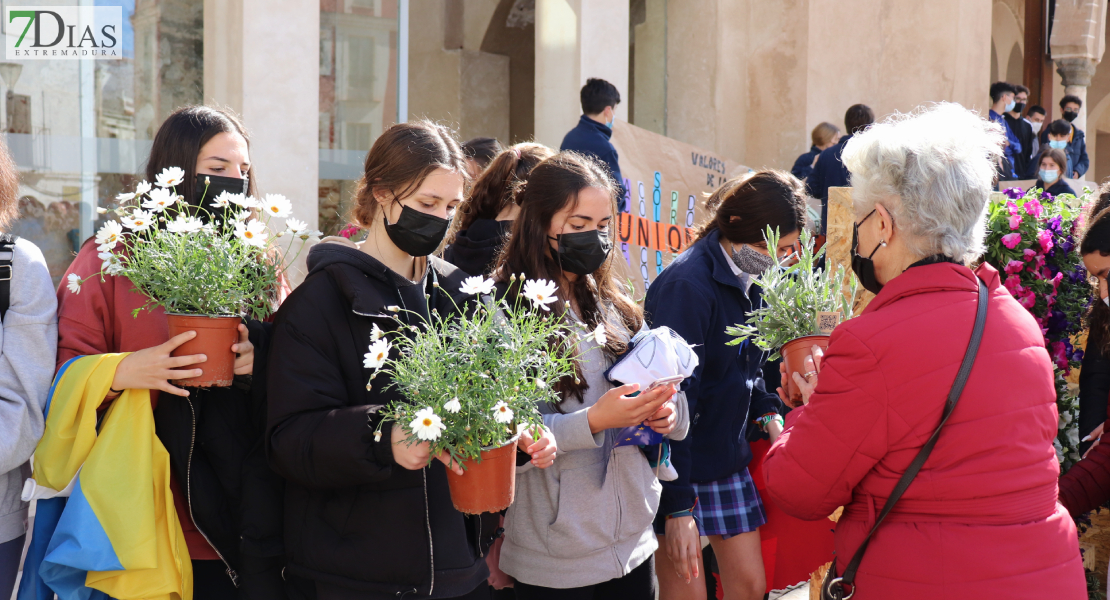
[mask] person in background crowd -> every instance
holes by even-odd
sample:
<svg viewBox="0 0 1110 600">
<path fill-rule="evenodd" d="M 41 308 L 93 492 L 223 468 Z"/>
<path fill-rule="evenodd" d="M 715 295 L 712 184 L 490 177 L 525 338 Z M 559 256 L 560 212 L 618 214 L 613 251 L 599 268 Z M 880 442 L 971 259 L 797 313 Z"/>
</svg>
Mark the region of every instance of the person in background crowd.
<svg viewBox="0 0 1110 600">
<path fill-rule="evenodd" d="M 765 389 L 762 369 L 768 353 L 747 342 L 738 352 L 725 344 L 731 339 L 724 331 L 730 325 L 747 322 L 749 313 L 761 305 L 762 291 L 752 280 L 772 265 L 771 251 L 782 257 L 790 254 L 806 222 L 806 193 L 800 181 L 782 171 L 762 171 L 726 181 L 706 202 L 710 217 L 702 227 L 695 243 L 674 260 L 648 288 L 644 309 L 652 326 L 668 326 L 692 345 L 700 361 L 685 389 L 689 413 L 699 415 L 686 440 L 672 444 L 672 461 L 679 475 L 677 480 L 663 483 L 663 495 L 654 529 L 661 539 L 657 558 L 661 600 L 705 600 L 705 587 L 700 574 L 700 536 L 708 536 L 719 567 L 726 600 L 764 598 L 766 582 L 758 528 L 766 522 L 765 510 L 747 468 L 752 456 L 744 431 L 760 426 L 774 438 L 781 431 L 780 400 Z M 767 226 L 776 229 L 782 235 L 777 248 L 768 248 L 765 238 Z"/>
<path fill-rule="evenodd" d="M 1054 196 L 1062 194 L 1075 194 L 1074 190 L 1065 182 L 1063 175 L 1066 171 L 1067 159 L 1063 150 L 1052 148 L 1046 148 L 1038 158 L 1037 182 L 1033 185 Z"/>
<path fill-rule="evenodd" d="M 188 331 L 169 339 L 165 311 L 160 307 L 132 313 L 147 301 L 126 276 L 89 277 L 77 295 L 62 287 L 58 291 L 59 320 L 58 367 L 75 356 L 130 352 L 118 365 L 106 403 L 128 389 L 150 389 L 157 435 L 169 454 L 173 471 L 171 490 L 193 566 L 194 594 L 197 598 L 273 598 L 285 594 L 280 572 L 284 563 L 281 539 L 281 480 L 267 467 L 260 426 L 265 414 L 265 386 L 246 377 L 264 373 L 268 325 L 254 321 L 239 325 L 240 340 L 230 349 L 238 354 L 235 364 L 236 384 L 228 388 L 184 389 L 170 382 L 203 373 L 192 366 L 204 360 L 203 355 L 172 357 L 170 352 L 196 335 Z M 190 205 L 205 206 L 222 190 L 242 190 L 246 178 L 248 194 L 254 195 L 254 183 L 246 129 L 232 113 L 201 105 L 179 109 L 165 120 L 155 137 L 145 173 L 149 182 L 166 167 L 181 167 L 186 175 L 176 190 Z M 86 240 L 67 272 L 85 276 L 102 268 L 95 240 Z"/>
<path fill-rule="evenodd" d="M 973 272 L 966 264 L 983 253 L 985 214 L 993 179 L 992 159 L 1001 152 L 1003 131 L 954 103 L 941 105 L 909 115 L 898 115 L 870 129 L 847 147 L 843 158 L 851 171 L 856 218 L 852 265 L 864 288 L 877 294 L 861 315 L 840 324 L 833 332 L 826 356 L 816 349 L 793 379 L 803 392 L 804 405 L 787 414 L 785 428 L 763 463 L 768 492 L 783 509 L 801 518 L 820 519 L 845 506 L 836 528 L 836 568 L 842 575 L 901 477 L 937 428 L 972 334 L 981 279 L 988 295 L 985 329 L 965 388 L 922 469 L 871 540 L 850 590 L 856 600 L 1001 597 L 1076 600 L 1088 598 L 1074 522 L 1056 502 L 1057 458 L 1052 444 L 1058 433 L 1053 368 L 1038 324 L 1001 284 L 999 273 L 986 263 Z"/>
<path fill-rule="evenodd" d="M 613 267 L 620 254 L 611 252 L 618 190 L 600 163 L 574 152 L 562 152 L 536 165 L 519 197 L 520 216 L 501 256 L 495 278 L 511 297 L 520 294 L 521 283 L 513 281 L 512 275 L 555 282 L 556 295 L 566 308 L 562 316 L 575 331 L 593 331 L 603 326 L 603 340 L 590 335 L 579 337 L 576 373 L 557 383 L 563 400 L 557 405 L 541 404 L 539 408 L 559 444 L 559 460 L 544 472 L 526 464 L 518 470 L 516 497 L 507 514 L 499 567 L 517 580 L 515 591 L 520 600 L 602 599 L 655 600 L 656 592 L 653 554 L 657 543 L 650 527 L 659 501 L 660 487 L 646 456 L 637 445 L 616 446 L 621 429 L 644 424 L 675 441 L 686 436 L 689 418 L 682 397 L 676 398 L 673 383 L 640 392 L 638 384 L 615 386 L 604 377 L 615 358 L 627 350 L 631 336 L 645 325 L 641 309 L 627 294 Z"/>
<path fill-rule="evenodd" d="M 276 314 L 269 367 L 270 405 L 266 438 L 272 466 L 287 479 L 286 511 L 289 564 L 285 575 L 294 598 L 327 600 L 396 598 L 400 597 L 488 599 L 487 570 L 484 554 L 493 538 L 482 530 L 483 519 L 456 512 L 450 497 L 445 468 L 463 473 L 446 455 L 430 456 L 428 442 L 411 443 L 400 424 L 380 424 L 377 408 L 404 398 L 382 371 L 370 387 L 363 357 L 376 329 L 391 335 L 411 335 L 408 328 L 396 324 L 394 314 L 411 327 L 435 314 L 458 314 L 452 299 L 466 273 L 431 255 L 444 239 L 456 206 L 462 201 L 467 177 L 464 155 L 449 129 L 423 120 L 392 125 L 375 141 L 366 158 L 365 171 L 355 195 L 354 221 L 369 231 L 363 243 L 320 243 L 309 252 L 307 277 Z M 389 308 L 398 306 L 407 310 L 396 313 Z"/>
<path fill-rule="evenodd" d="M 1084 131 L 1074 125 L 1074 121 L 1078 116 L 1078 112 L 1082 106 L 1082 100 L 1076 95 L 1065 95 L 1059 103 L 1063 119 L 1069 126 L 1066 151 L 1068 156 L 1069 168 L 1066 176 L 1075 179 L 1082 177 L 1087 171 L 1089 167 L 1089 159 L 1086 148 Z"/>
<path fill-rule="evenodd" d="M 1009 163 L 1009 167 L 1002 175 L 1002 179 L 1011 180 L 1017 178 L 1017 173 L 1014 169 L 1023 150 L 1021 143 L 1003 115 L 1014 110 L 1016 106 L 1015 94 L 1017 89 L 1007 82 L 999 81 L 991 85 L 989 91 L 992 105 L 988 112 L 990 120 L 1002 126 L 1006 137 L 1006 143 L 1003 155 Z"/>
<path fill-rule="evenodd" d="M 471 181 L 476 180 L 493 159 L 504 149 L 498 140 L 488 137 L 477 137 L 466 141 L 461 146 L 466 162 L 466 170 Z"/>
<path fill-rule="evenodd" d="M 0 598 L 11 599 L 19 568 L 26 535 L 28 504 L 20 500 L 24 482 L 31 476 L 29 460 L 44 429 L 44 408 L 54 374 L 57 343 L 57 302 L 49 271 L 41 251 L 29 241 L 18 238 L 0 249 L 1 270 L 7 276 L 0 285 L 0 313 L 0 339 L 4 340 L 0 354 Z M 0 230 L 5 231 L 18 216 L 18 172 L 4 142 L 0 139 Z"/>
<path fill-rule="evenodd" d="M 516 189 L 527 180 L 527 175 L 536 164 L 556 154 L 552 149 L 537 143 L 522 143 L 513 146 L 499 154 L 481 174 L 471 188 L 467 198 L 458 209 L 459 230 L 444 251 L 444 259 L 468 273 L 474 275 L 482 275 L 492 272 L 504 239 L 508 235 L 521 207 L 515 202 Z"/>
<path fill-rule="evenodd" d="M 854 135 L 862 132 L 874 122 L 874 114 L 871 108 L 862 104 L 857 104 L 850 107 L 845 113 L 845 125 L 848 135 L 841 137 L 835 145 L 823 151 L 814 166 L 814 170 L 806 182 L 806 189 L 811 196 L 820 200 L 822 205 L 821 214 L 820 235 L 827 235 L 828 187 L 848 187 L 849 175 L 841 160 L 844 147 Z"/>
<path fill-rule="evenodd" d="M 1069 151 L 1072 141 L 1071 137 L 1073 130 L 1071 124 L 1062 119 L 1058 119 L 1049 123 L 1044 133 L 1047 142 L 1042 146 L 1042 155 L 1045 148 L 1059 150 L 1065 154 L 1067 164 L 1065 170 L 1061 172 L 1061 177 L 1067 177 L 1075 174 L 1076 170 L 1075 164 L 1072 162 L 1073 156 Z M 1036 176 L 1036 170 L 1031 175 Z"/>
<path fill-rule="evenodd" d="M 617 197 L 621 198 L 624 194 L 623 180 L 618 162 L 618 154 L 611 141 L 615 107 L 621 102 L 620 93 L 613 84 L 598 78 L 589 78 L 580 92 L 582 114 L 577 125 L 565 135 L 560 147 L 561 151 L 573 151 L 595 157 L 607 166 L 611 177 L 616 182 L 618 191 Z"/>
<path fill-rule="evenodd" d="M 1030 161 L 1028 162 L 1026 172 L 1019 174 L 1022 178 L 1028 178 L 1032 175 L 1028 172 L 1036 166 L 1036 161 L 1032 158 L 1040 155 L 1041 141 L 1040 135 L 1046 118 L 1046 112 L 1044 108 L 1039 105 L 1029 106 L 1024 119 L 1029 125 L 1033 134 L 1029 153 Z"/>
<path fill-rule="evenodd" d="M 1099 198 L 1089 211 L 1087 219 L 1088 225 L 1080 243 L 1079 250 L 1088 274 L 1098 280 L 1088 315 L 1090 331 L 1085 348 L 1079 382 L 1079 399 L 1080 405 L 1079 434 L 1085 442 L 1079 447 L 1085 456 L 1061 477 L 1059 483 L 1059 501 L 1076 518 L 1110 501 L 1110 444 L 1100 444 L 1100 438 L 1104 435 L 1107 416 L 1107 399 L 1110 394 L 1110 294 L 1107 283 L 1110 269 L 1110 184 L 1104 184 L 1099 191 Z"/>
<path fill-rule="evenodd" d="M 1014 175 L 1019 178 L 1029 171 L 1032 158 L 1037 155 L 1032 154 L 1032 142 L 1035 136 L 1031 126 L 1022 116 L 1028 99 L 1029 89 L 1022 85 L 1015 85 L 1015 104 L 1012 110 L 1007 112 L 1003 116 L 1007 125 L 1017 138 L 1022 150 L 1014 155 Z"/>
<path fill-rule="evenodd" d="M 814 128 L 811 134 L 812 145 L 809 151 L 799 156 L 792 167 L 791 172 L 797 178 L 804 180 L 812 173 L 821 152 L 834 145 L 841 138 L 841 132 L 834 124 L 823 122 Z"/>
</svg>

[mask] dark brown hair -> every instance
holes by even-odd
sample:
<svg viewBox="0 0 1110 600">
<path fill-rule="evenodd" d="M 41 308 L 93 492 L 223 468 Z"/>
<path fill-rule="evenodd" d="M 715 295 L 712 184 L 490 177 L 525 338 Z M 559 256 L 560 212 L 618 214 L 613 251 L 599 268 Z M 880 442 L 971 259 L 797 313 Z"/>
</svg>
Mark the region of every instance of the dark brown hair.
<svg viewBox="0 0 1110 600">
<path fill-rule="evenodd" d="M 0 135 L 0 229 L 6 229 L 19 215 L 19 205 L 18 188 L 19 178 L 16 165 L 7 148 L 5 140 Z"/>
<path fill-rule="evenodd" d="M 185 176 L 181 184 L 175 188 L 188 204 L 194 202 L 197 157 L 205 144 L 219 133 L 232 133 L 242 135 L 249 149 L 250 139 L 247 131 L 237 116 L 228 110 L 205 106 L 186 106 L 175 111 L 163 122 L 154 138 L 146 169 L 146 181 L 153 183 L 160 172 L 168 167 L 179 167 L 185 171 Z M 249 172 L 248 195 L 255 195 L 255 169 L 253 165 Z"/>
<path fill-rule="evenodd" d="M 1041 162 L 1045 157 L 1049 158 L 1055 162 L 1059 168 L 1060 172 L 1059 176 L 1061 179 L 1065 177 L 1068 164 L 1067 157 L 1063 150 L 1058 149 L 1045 146 L 1041 151 L 1037 158 L 1037 164 L 1038 180 L 1040 180 L 1039 175 L 1039 171 Z"/>
<path fill-rule="evenodd" d="M 423 120 L 395 124 L 379 136 L 368 153 L 364 165 L 364 175 L 359 181 L 354 198 L 353 221 L 364 227 L 370 227 L 377 213 L 379 205 L 374 196 L 374 189 L 384 189 L 393 195 L 393 201 L 398 202 L 416 191 L 430 173 L 440 168 L 455 172 L 466 178 L 465 159 L 458 142 L 452 132 L 442 125 Z"/>
<path fill-rule="evenodd" d="M 846 129 L 849 134 L 854 134 L 861 133 L 869 126 L 874 123 L 874 114 L 871 108 L 863 104 L 857 104 L 852 106 L 846 111 L 845 118 L 845 123 Z"/>
<path fill-rule="evenodd" d="M 484 170 L 489 164 L 503 149 L 501 144 L 497 139 L 489 137 L 478 137 L 465 141 L 460 145 L 465 157 L 478 163 Z"/>
<path fill-rule="evenodd" d="M 807 197 L 803 184 L 791 174 L 776 170 L 764 170 L 728 180 L 707 199 L 706 208 L 710 215 L 709 220 L 702 224 L 697 234 L 698 241 L 715 230 L 720 230 L 722 237 L 733 243 L 754 245 L 765 243 L 765 231 L 768 226 L 777 230 L 782 237 L 805 228 L 806 222 L 806 207 Z"/>
<path fill-rule="evenodd" d="M 1097 252 L 1102 256 L 1110 256 L 1110 182 L 1100 186 L 1098 199 L 1088 210 L 1085 216 L 1086 227 L 1079 247 L 1080 255 L 1085 256 Z M 1110 356 L 1110 308 L 1100 299 L 1097 286 L 1094 289 L 1094 300 L 1088 313 L 1090 332 L 1089 343 L 1096 343 L 1105 356 Z"/>
<path fill-rule="evenodd" d="M 514 201 L 514 188 L 527 179 L 528 173 L 540 162 L 555 155 L 555 151 L 541 144 L 533 143 L 521 143 L 501 152 L 488 166 L 473 184 L 468 197 L 459 207 L 460 222 L 459 229 L 465 231 L 476 219 L 495 219 L 497 215 Z"/>
<path fill-rule="evenodd" d="M 522 211 L 514 223 L 512 232 L 500 255 L 493 277 L 500 282 L 509 282 L 511 273 L 531 280 L 544 279 L 558 283 L 557 297 L 564 302 L 573 298 L 579 312 L 579 318 L 592 329 L 605 321 L 604 312 L 613 311 L 631 332 L 637 332 L 643 324 L 643 310 L 625 292 L 614 273 L 613 266 L 619 252 L 611 252 L 602 265 L 592 275 L 579 277 L 572 283 L 565 280 L 559 263 L 550 246 L 549 233 L 553 217 L 567 206 L 577 204 L 579 191 L 589 188 L 603 189 L 610 199 L 610 215 L 615 219 L 617 189 L 606 168 L 595 159 L 568 151 L 558 153 L 538 164 L 518 192 L 517 201 Z M 576 367 L 576 375 L 564 378 L 557 387 L 565 399 L 572 395 L 581 401 L 587 385 Z M 628 345 L 617 336 L 608 336 L 606 349 L 615 356 L 624 352 Z M 509 285 L 509 299 L 515 299 L 522 287 L 519 282 Z"/>
</svg>

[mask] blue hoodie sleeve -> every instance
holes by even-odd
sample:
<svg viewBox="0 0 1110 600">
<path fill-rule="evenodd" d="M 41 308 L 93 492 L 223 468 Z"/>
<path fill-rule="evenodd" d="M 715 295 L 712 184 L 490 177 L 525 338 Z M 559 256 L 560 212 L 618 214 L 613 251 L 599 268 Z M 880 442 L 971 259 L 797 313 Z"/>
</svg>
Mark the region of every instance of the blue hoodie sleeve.
<svg viewBox="0 0 1110 600">
<path fill-rule="evenodd" d="M 1082 177 L 1089 170 L 1089 158 L 1086 150 L 1085 137 L 1084 133 L 1077 128 L 1072 144 L 1075 146 L 1075 154 L 1078 158 L 1072 168 L 1076 172 Z M 1069 172 L 1068 176 L 1072 175 Z"/>
</svg>

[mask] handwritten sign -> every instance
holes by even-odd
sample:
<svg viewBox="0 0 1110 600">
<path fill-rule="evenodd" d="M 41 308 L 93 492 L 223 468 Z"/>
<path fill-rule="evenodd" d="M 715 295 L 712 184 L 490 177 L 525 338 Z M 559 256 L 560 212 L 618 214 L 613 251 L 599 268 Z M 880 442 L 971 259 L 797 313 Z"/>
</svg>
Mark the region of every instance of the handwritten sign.
<svg viewBox="0 0 1110 600">
<path fill-rule="evenodd" d="M 618 152 L 625 193 L 619 205 L 618 225 L 616 242 L 624 260 L 618 262 L 621 278 L 630 280 L 640 298 L 656 277 L 680 253 L 694 241 L 695 228 L 705 220 L 705 197 L 731 177 L 750 170 L 735 162 L 700 148 L 668 138 L 621 121 L 615 121 L 611 140 Z"/>
</svg>

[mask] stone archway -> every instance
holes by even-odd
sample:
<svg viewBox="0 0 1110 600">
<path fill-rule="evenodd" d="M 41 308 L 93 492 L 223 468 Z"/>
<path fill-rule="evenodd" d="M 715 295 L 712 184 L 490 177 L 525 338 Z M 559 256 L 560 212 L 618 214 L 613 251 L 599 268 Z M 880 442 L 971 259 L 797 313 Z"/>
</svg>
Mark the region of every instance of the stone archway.
<svg viewBox="0 0 1110 600">
<path fill-rule="evenodd" d="M 992 62 L 991 73 L 996 79 L 1002 79 L 1015 84 L 1022 84 L 1022 69 L 1021 58 L 1023 54 L 1024 37 L 1023 28 L 1012 2 L 997 1 L 992 4 Z M 1014 61 L 1015 52 L 1017 57 L 1016 68 Z"/>
</svg>

